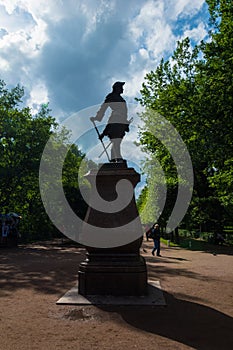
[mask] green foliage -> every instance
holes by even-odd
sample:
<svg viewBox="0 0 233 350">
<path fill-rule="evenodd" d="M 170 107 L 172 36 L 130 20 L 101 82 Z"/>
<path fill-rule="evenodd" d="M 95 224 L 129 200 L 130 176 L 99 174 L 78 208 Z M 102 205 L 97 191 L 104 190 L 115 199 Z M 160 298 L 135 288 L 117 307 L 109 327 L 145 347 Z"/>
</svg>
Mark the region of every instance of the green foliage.
<svg viewBox="0 0 233 350">
<path fill-rule="evenodd" d="M 169 199 L 174 197 L 179 183 L 183 179 L 178 179 L 173 160 L 164 144 L 160 142 L 161 136 L 156 117 L 156 113 L 160 113 L 177 129 L 188 149 L 193 163 L 195 182 L 193 199 L 184 221 L 188 226 L 210 223 L 214 225 L 221 225 L 224 219 L 224 209 L 232 211 L 233 196 L 232 183 L 233 165 L 232 161 L 233 147 L 233 125 L 232 120 L 233 104 L 232 100 L 233 96 L 232 56 L 233 48 L 233 1 L 219 0 L 208 0 L 211 18 L 210 25 L 210 40 L 192 48 L 189 38 L 177 43 L 177 47 L 171 59 L 167 61 L 162 60 L 156 70 L 147 74 L 143 83 L 139 102 L 146 107 L 146 111 L 142 116 L 144 126 L 141 132 L 141 146 L 148 154 L 148 161 L 145 166 L 145 171 L 148 175 L 147 201 L 151 191 L 156 195 L 153 187 L 148 184 L 156 182 L 157 173 L 150 165 L 155 163 L 155 158 L 160 163 L 166 178 L 168 189 L 168 197 L 162 217 L 165 221 L 168 214 L 164 212 L 172 209 L 173 201 Z M 148 205 L 153 205 L 153 197 Z"/>
<path fill-rule="evenodd" d="M 63 143 L 67 146 L 69 142 L 69 132 L 64 129 L 60 130 L 54 118 L 49 115 L 50 111 L 47 104 L 42 105 L 40 110 L 37 115 L 32 116 L 29 108 L 18 109 L 24 92 L 22 88 L 18 86 L 8 91 L 3 81 L 0 81 L 0 213 L 14 212 L 18 213 L 23 217 L 20 226 L 20 231 L 24 239 L 29 240 L 47 238 L 52 236 L 58 234 L 57 229 L 53 226 L 44 209 L 40 194 L 39 185 L 39 169 L 41 157 L 45 146 L 49 138 L 53 135 L 57 145 Z M 78 170 L 83 156 L 76 146 L 72 145 L 66 157 L 63 169 L 63 181 L 65 189 L 68 195 L 68 201 L 74 202 L 74 193 L 78 193 L 81 200 L 77 183 L 78 175 Z M 85 208 L 82 205 L 81 215 L 84 215 Z"/>
<path fill-rule="evenodd" d="M 233 189 L 233 158 L 232 158 L 225 161 L 222 168 L 221 167 L 221 171 L 216 170 L 213 176 L 209 178 L 210 186 L 216 189 L 216 191 L 221 202 L 224 206 L 229 207 L 233 210 L 233 195 L 232 197 Z"/>
</svg>

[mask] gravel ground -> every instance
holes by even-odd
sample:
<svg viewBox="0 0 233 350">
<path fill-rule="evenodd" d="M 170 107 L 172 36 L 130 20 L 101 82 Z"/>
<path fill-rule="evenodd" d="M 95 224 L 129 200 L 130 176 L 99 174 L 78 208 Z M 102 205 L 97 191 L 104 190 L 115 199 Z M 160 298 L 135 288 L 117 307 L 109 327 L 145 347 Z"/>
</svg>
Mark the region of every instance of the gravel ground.
<svg viewBox="0 0 233 350">
<path fill-rule="evenodd" d="M 189 349 L 208 350 L 233 350 L 233 250 L 227 247 L 214 247 L 209 252 L 193 251 L 163 246 L 161 251 L 162 257 L 155 257 L 151 255 L 152 242 L 144 242 L 140 253 L 146 258 L 149 280 L 159 280 L 168 306 L 140 307 L 104 307 L 100 308 L 93 306 L 59 306 L 55 303 L 65 292 L 74 286 L 77 280 L 78 264 L 85 258 L 85 249 L 70 245 L 65 245 L 58 241 L 27 245 L 12 249 L 6 248 L 0 248 L 0 317 L 1 327 L 0 350 L 43 350 L 47 349 L 104 350 L 132 349 L 163 350 Z"/>
</svg>

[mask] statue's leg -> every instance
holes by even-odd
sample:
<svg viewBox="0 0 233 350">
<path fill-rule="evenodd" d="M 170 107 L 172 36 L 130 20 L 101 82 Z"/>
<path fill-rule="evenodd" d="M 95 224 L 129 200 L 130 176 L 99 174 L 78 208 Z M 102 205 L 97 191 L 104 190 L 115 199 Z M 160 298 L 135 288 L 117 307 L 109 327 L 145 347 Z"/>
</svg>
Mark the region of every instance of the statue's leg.
<svg viewBox="0 0 233 350">
<path fill-rule="evenodd" d="M 121 144 L 122 140 L 122 138 L 118 138 L 114 139 L 111 139 L 112 144 L 111 153 L 111 161 L 117 161 L 122 159 L 122 157 L 120 149 Z"/>
</svg>

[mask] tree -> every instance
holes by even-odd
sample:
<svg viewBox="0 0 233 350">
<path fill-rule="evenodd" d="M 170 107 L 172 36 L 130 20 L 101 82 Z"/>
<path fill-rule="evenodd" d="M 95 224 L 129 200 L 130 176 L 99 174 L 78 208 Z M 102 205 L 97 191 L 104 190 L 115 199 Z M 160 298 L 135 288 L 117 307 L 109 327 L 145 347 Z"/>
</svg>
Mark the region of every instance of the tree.
<svg viewBox="0 0 233 350">
<path fill-rule="evenodd" d="M 2 214 L 10 211 L 19 213 L 22 217 L 20 231 L 27 239 L 46 238 L 58 233 L 45 212 L 41 199 L 39 185 L 39 169 L 41 157 L 45 146 L 52 134 L 58 145 L 63 143 L 67 146 L 69 142 L 69 131 L 64 129 L 60 129 L 55 119 L 50 115 L 50 111 L 47 105 L 42 105 L 40 111 L 34 116 L 32 116 L 29 108 L 25 107 L 20 110 L 19 105 L 24 94 L 24 89 L 18 85 L 9 91 L 3 81 L 0 81 L 0 206 Z M 84 155 L 81 153 L 76 145 L 69 145 L 70 149 L 65 160 L 63 170 L 63 182 L 68 201 L 74 201 L 74 192 L 78 193 L 78 186 L 77 182 L 79 166 Z M 84 203 L 82 202 L 79 207 L 82 216 L 85 212 Z M 81 200 L 81 196 L 77 197 Z"/>
<path fill-rule="evenodd" d="M 189 37 L 178 43 L 177 47 L 171 59 L 167 61 L 161 60 L 160 64 L 155 71 L 148 73 L 142 86 L 140 102 L 146 108 L 146 112 L 142 115 L 145 125 L 141 134 L 141 143 L 144 149 L 148 152 L 151 163 L 156 158 L 164 169 L 171 195 L 174 196 L 179 182 L 171 156 L 164 147 L 156 136 L 156 119 L 151 111 L 159 113 L 172 123 L 181 136 L 187 146 L 191 156 L 194 170 L 195 182 L 193 198 L 187 214 L 184 221 L 189 225 L 193 224 L 210 223 L 221 226 L 224 216 L 224 208 L 232 203 L 232 167 L 233 141 L 232 106 L 233 86 L 232 71 L 233 25 L 232 21 L 233 11 L 233 5 L 231 1 L 207 0 L 210 11 L 210 40 L 192 48 Z M 146 164 L 146 170 L 150 179 L 156 176 Z"/>
<path fill-rule="evenodd" d="M 202 49 L 205 60 L 205 64 L 202 70 L 205 83 L 205 89 L 203 95 L 204 102 L 209 115 L 212 127 L 209 136 L 210 143 L 213 149 L 212 156 L 212 160 L 215 172 L 208 177 L 210 185 L 215 189 L 219 199 L 222 204 L 232 210 L 233 198 L 232 184 L 233 146 L 233 125 L 232 121 L 233 101 L 233 71 L 232 67 L 233 61 L 233 24 L 232 20 L 233 16 L 233 5 L 232 1 L 208 0 L 211 17 L 211 22 L 213 26 L 212 35 L 212 40 L 207 43 L 202 43 Z"/>
</svg>

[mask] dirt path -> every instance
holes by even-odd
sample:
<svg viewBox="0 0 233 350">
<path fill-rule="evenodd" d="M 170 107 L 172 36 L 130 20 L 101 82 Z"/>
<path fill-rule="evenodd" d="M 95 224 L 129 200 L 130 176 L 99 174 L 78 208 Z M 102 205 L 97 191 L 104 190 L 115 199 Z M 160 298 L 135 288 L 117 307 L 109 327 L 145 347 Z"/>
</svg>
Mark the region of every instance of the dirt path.
<svg viewBox="0 0 233 350">
<path fill-rule="evenodd" d="M 162 258 L 152 257 L 151 252 L 152 242 L 143 243 L 142 255 L 147 259 L 148 274 L 150 279 L 160 281 L 167 304 L 167 307 L 108 307 L 102 309 L 92 306 L 85 307 L 77 306 L 56 306 L 56 301 L 69 289 L 74 286 L 77 279 L 78 264 L 84 259 L 85 250 L 70 246 L 61 246 L 56 242 L 25 246 L 21 246 L 17 249 L 0 249 L 0 319 L 1 325 L 0 350 L 45 350 L 64 349 L 87 350 L 92 349 L 115 350 L 121 349 L 174 350 L 179 349 L 218 350 L 233 350 L 233 252 L 220 247 L 217 252 L 195 252 L 178 248 L 162 247 Z"/>
</svg>

